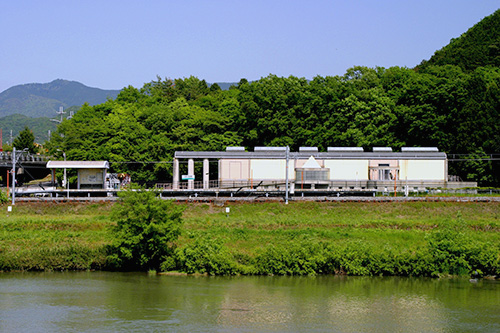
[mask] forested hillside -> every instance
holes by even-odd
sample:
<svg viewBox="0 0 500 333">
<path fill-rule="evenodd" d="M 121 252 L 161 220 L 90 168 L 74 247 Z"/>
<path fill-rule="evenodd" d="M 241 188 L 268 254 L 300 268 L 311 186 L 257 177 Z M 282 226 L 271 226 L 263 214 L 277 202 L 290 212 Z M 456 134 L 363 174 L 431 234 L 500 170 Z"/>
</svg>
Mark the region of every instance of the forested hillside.
<svg viewBox="0 0 500 333">
<path fill-rule="evenodd" d="M 493 14 L 485 18 L 459 37 L 451 40 L 449 44 L 439 50 L 427 61 L 422 62 L 418 68 L 424 68 L 433 65 L 448 65 L 446 64 L 456 65 L 467 71 L 471 71 L 478 67 L 491 66 L 500 67 L 500 9 Z"/>
<path fill-rule="evenodd" d="M 249 147 L 271 145 L 288 145 L 293 149 L 303 146 L 317 146 L 324 151 L 329 146 L 360 146 L 370 149 L 374 146 L 435 146 L 448 153 L 475 154 L 467 157 L 480 157 L 500 151 L 500 126 L 498 115 L 500 107 L 500 68 L 480 68 L 468 73 L 456 66 L 431 67 L 417 72 L 412 69 L 395 67 L 387 68 L 351 67 L 344 76 L 326 77 L 317 76 L 311 81 L 291 76 L 287 78 L 270 75 L 252 83 L 242 79 L 237 87 L 222 92 L 215 84 L 209 88 L 205 81 L 193 77 L 173 80 L 160 78 L 144 85 L 141 89 L 130 87 L 123 89 L 116 99 L 94 106 L 84 105 L 73 118 L 62 123 L 48 145 L 52 152 L 58 148 L 65 150 L 69 159 L 96 160 L 110 160 L 114 171 L 131 173 L 136 182 L 171 179 L 171 163 L 147 163 L 145 162 L 171 161 L 175 150 L 223 150 L 226 146 L 237 145 Z M 458 174 L 464 179 L 479 181 L 481 185 L 498 184 L 498 168 L 490 161 L 471 160 L 462 162 L 450 163 L 450 174 Z"/>
<path fill-rule="evenodd" d="M 30 128 L 33 132 L 35 136 L 35 141 L 38 143 L 42 143 L 49 139 L 48 135 L 49 131 L 55 131 L 57 127 L 56 124 L 46 117 L 35 118 L 31 118 L 27 116 L 18 114 L 15 114 L 0 118 L 0 127 L 3 131 L 3 144 L 12 143 L 10 136 L 10 131 L 12 131 L 12 136 L 15 137 L 26 127 Z"/>
<path fill-rule="evenodd" d="M 0 93 L 0 117 L 15 114 L 19 114 L 35 118 L 42 117 L 54 117 L 61 106 L 65 109 L 71 106 L 80 106 L 86 103 L 93 105 L 105 102 L 107 98 L 115 98 L 119 91 L 117 90 L 105 90 L 88 87 L 78 82 L 58 79 L 48 83 L 36 83 L 20 85 L 12 87 Z"/>
</svg>

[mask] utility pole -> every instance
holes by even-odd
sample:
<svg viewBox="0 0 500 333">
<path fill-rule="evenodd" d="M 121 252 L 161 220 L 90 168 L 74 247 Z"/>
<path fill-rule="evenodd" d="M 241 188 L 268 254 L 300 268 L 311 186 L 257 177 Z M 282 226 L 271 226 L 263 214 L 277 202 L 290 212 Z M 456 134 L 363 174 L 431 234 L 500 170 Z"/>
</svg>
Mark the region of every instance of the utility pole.
<svg viewBox="0 0 500 333">
<path fill-rule="evenodd" d="M 15 194 L 16 176 L 16 164 L 17 160 L 16 155 L 16 149 L 17 148 L 13 147 L 12 158 L 12 182 L 12 205 L 15 205 Z M 26 150 L 27 152 L 27 147 L 20 152 L 20 154 L 23 154 Z"/>
<path fill-rule="evenodd" d="M 64 188 L 66 188 L 67 193 L 67 197 L 69 200 L 69 182 L 67 178 L 67 172 L 65 167 L 64 169 L 64 173 L 63 177 L 62 186 Z M 64 160 L 65 162 L 66 160 L 66 156 L 65 152 L 60 149 L 58 149 L 56 150 L 62 152 Z"/>
<path fill-rule="evenodd" d="M 12 158 L 12 198 L 12 205 L 15 205 L 15 184 L 16 180 L 15 177 L 16 159 L 16 149 L 17 148 L 13 147 Z"/>
<path fill-rule="evenodd" d="M 66 168 L 64 168 L 64 181 L 67 191 L 67 197 L 69 200 L 69 182 L 67 178 Z M 64 161 L 66 161 L 66 155 L 64 151 L 63 153 Z"/>
<path fill-rule="evenodd" d="M 57 114 L 60 115 L 60 119 L 51 119 L 49 120 L 57 123 L 62 123 L 63 119 L 63 114 L 65 114 L 66 113 L 63 108 L 62 106 L 60 107 L 58 112 L 56 111 Z"/>
<path fill-rule="evenodd" d="M 286 191 L 285 200 L 285 204 L 288 204 L 289 181 L 288 177 L 289 169 L 289 146 L 287 146 L 286 149 Z"/>
</svg>

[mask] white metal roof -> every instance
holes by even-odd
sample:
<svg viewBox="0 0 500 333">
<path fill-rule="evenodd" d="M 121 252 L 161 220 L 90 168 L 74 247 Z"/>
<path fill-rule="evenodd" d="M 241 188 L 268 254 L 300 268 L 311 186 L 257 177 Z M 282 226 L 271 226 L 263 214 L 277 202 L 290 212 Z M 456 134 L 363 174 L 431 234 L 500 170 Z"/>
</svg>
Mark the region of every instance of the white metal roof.
<svg viewBox="0 0 500 333">
<path fill-rule="evenodd" d="M 437 152 L 439 151 L 437 147 L 402 147 L 401 150 L 403 152 Z"/>
<path fill-rule="evenodd" d="M 327 151 L 330 152 L 362 152 L 364 151 L 363 147 L 327 147 Z"/>
<path fill-rule="evenodd" d="M 48 160 L 46 168 L 65 168 L 86 169 L 108 169 L 109 167 L 109 162 L 107 161 L 49 161 Z"/>
<path fill-rule="evenodd" d="M 318 152 L 318 147 L 299 147 L 299 152 Z"/>
<path fill-rule="evenodd" d="M 289 152 L 289 159 L 308 159 L 311 155 L 318 159 L 362 159 L 375 160 L 386 159 L 393 160 L 397 159 L 402 160 L 446 160 L 446 156 L 445 152 L 427 151 L 397 152 L 384 152 L 340 151 L 331 151 L 327 152 Z M 252 152 L 234 151 L 175 151 L 174 158 L 213 159 L 286 159 L 286 150 L 282 151 L 256 151 Z"/>
<path fill-rule="evenodd" d="M 373 147 L 373 152 L 392 152 L 392 148 L 390 147 Z"/>
<path fill-rule="evenodd" d="M 268 146 L 260 147 L 262 146 L 258 146 L 254 147 L 254 152 L 271 152 L 286 151 L 286 147 L 272 147 Z"/>
<path fill-rule="evenodd" d="M 227 148 L 226 146 L 226 151 L 243 151 L 243 152 L 245 151 L 245 147 L 235 146 L 228 146 Z"/>
</svg>

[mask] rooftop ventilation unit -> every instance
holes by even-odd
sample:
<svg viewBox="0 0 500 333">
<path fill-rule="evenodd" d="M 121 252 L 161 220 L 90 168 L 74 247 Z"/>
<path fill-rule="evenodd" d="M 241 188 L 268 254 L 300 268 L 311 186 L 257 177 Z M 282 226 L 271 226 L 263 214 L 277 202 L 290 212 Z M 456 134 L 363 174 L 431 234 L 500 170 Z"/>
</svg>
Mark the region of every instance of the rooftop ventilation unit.
<svg viewBox="0 0 500 333">
<path fill-rule="evenodd" d="M 233 146 L 229 147 L 226 147 L 226 151 L 229 152 L 243 152 L 245 151 L 245 147 L 240 147 Z"/>
<path fill-rule="evenodd" d="M 373 152 L 392 152 L 392 148 L 390 147 L 373 147 Z"/>
<path fill-rule="evenodd" d="M 362 152 L 364 151 L 363 147 L 328 147 L 327 150 L 329 152 Z"/>
<path fill-rule="evenodd" d="M 401 150 L 401 152 L 439 152 L 438 148 L 436 147 L 402 147 Z"/>
<path fill-rule="evenodd" d="M 286 147 L 255 147 L 254 150 L 254 152 L 263 152 L 270 151 L 274 152 L 279 151 L 286 151 Z"/>
<path fill-rule="evenodd" d="M 316 147 L 299 147 L 299 152 L 318 152 L 318 148 Z"/>
</svg>

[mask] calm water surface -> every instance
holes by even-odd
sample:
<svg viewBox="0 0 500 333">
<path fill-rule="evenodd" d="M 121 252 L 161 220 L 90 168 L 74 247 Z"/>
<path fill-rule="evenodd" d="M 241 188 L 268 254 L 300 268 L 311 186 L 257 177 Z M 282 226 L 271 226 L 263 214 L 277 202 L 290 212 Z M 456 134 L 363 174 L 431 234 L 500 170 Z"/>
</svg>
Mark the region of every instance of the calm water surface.
<svg viewBox="0 0 500 333">
<path fill-rule="evenodd" d="M 208 277 L 160 276 L 135 273 L 74 272 L 70 273 L 0 273 L 0 332 L 7 332 L 266 332 L 500 332 L 500 282 L 486 280 L 471 284 L 468 279 L 370 278 L 325 276 L 319 277 Z"/>
</svg>

